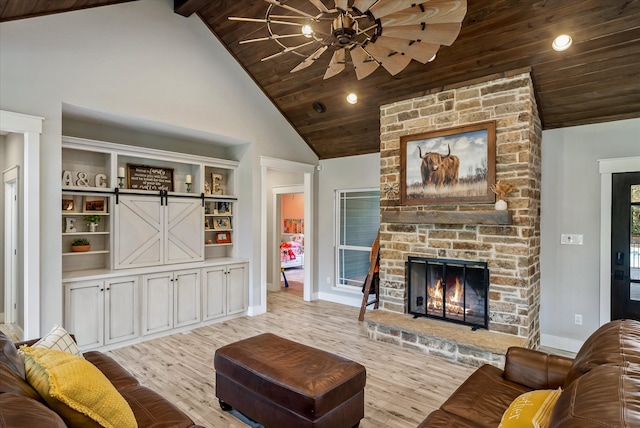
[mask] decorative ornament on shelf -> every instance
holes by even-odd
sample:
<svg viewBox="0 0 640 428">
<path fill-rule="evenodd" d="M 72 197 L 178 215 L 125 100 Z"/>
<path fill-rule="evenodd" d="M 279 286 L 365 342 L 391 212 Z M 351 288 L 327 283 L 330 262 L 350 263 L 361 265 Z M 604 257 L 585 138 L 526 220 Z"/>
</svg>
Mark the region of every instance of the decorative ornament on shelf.
<svg viewBox="0 0 640 428">
<path fill-rule="evenodd" d="M 504 198 L 517 189 L 514 186 L 508 183 L 503 182 L 499 179 L 495 185 L 491 185 L 491 190 L 497 195 L 498 199 L 495 203 L 495 210 L 507 210 L 507 204 Z"/>
<path fill-rule="evenodd" d="M 386 183 L 384 187 L 384 192 L 386 195 L 387 199 L 397 199 L 399 194 L 399 188 L 398 183 Z"/>
</svg>

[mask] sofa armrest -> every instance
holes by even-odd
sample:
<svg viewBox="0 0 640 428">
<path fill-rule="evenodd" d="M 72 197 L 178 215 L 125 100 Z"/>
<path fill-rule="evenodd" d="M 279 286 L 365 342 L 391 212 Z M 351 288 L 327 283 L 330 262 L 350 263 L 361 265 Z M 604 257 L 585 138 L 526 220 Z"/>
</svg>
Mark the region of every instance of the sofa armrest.
<svg viewBox="0 0 640 428">
<path fill-rule="evenodd" d="M 555 389 L 563 386 L 565 381 L 566 376 L 573 362 L 573 359 L 555 355 L 551 355 L 540 351 L 518 347 L 512 347 L 507 350 L 503 377 L 507 380 L 526 386 L 532 389 Z"/>
</svg>

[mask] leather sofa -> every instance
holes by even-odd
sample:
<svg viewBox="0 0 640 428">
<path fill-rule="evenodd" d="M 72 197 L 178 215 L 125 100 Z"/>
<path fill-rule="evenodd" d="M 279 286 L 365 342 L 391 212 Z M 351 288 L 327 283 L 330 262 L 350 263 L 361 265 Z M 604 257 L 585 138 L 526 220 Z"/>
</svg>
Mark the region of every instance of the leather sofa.
<svg viewBox="0 0 640 428">
<path fill-rule="evenodd" d="M 4 334 L 0 333 L 0 427 L 67 427 L 61 417 L 47 406 L 42 398 L 26 380 L 23 360 L 16 349 L 23 344 L 32 345 L 38 340 L 15 343 L 11 342 Z M 110 381 L 127 402 L 132 410 L 139 427 L 172 428 L 198 427 L 188 416 L 171 403 L 155 392 L 139 384 L 137 380 L 114 360 L 101 352 L 93 351 L 82 354 L 85 358 L 100 370 Z"/>
<path fill-rule="evenodd" d="M 603 325 L 588 338 L 574 359 L 562 357 L 524 348 L 510 348 L 507 353 L 504 370 L 488 365 L 480 367 L 455 391 L 439 409 L 432 412 L 418 427 L 457 427 L 461 428 L 482 427 L 497 427 L 510 404 L 522 394 L 530 391 L 563 388 L 552 410 L 549 428 L 640 427 L 640 322 L 629 320 L 617 320 Z"/>
</svg>

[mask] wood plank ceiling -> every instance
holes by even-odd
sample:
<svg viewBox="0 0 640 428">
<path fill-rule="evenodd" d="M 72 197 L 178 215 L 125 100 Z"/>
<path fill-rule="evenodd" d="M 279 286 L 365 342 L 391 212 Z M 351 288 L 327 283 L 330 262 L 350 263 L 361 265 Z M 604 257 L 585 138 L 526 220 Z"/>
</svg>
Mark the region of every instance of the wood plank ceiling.
<svg viewBox="0 0 640 428">
<path fill-rule="evenodd" d="M 414 61 L 394 77 L 381 67 L 364 79 L 358 80 L 349 64 L 344 72 L 327 80 L 322 79 L 332 52 L 327 52 L 311 66 L 294 74 L 289 71 L 302 61 L 300 57 L 289 53 L 267 61 L 260 60 L 281 50 L 273 40 L 239 45 L 241 40 L 268 35 L 265 24 L 231 21 L 228 16 L 264 18 L 268 4 L 263 0 L 175 0 L 175 12 L 185 16 L 196 13 L 226 47 L 286 117 L 316 154 L 323 159 L 379 152 L 379 107 L 384 104 L 416 96 L 471 80 L 524 68 L 531 68 L 543 129 L 548 129 L 640 117 L 640 0 L 469 0 L 459 37 L 450 47 L 442 46 L 433 62 L 425 64 Z M 121 2 L 100 0 L 69 0 L 54 2 L 39 0 L 0 0 L 0 21 L 15 19 Z M 552 38 L 563 33 L 571 34 L 575 43 L 566 52 L 554 52 L 551 47 Z M 288 0 L 286 4 L 308 11 L 317 11 L 308 0 Z M 358 94 L 359 102 L 353 106 L 345 102 L 345 95 L 352 91 Z M 312 106 L 316 100 L 327 106 L 324 113 L 317 113 Z M 321 0 L 329 9 L 334 7 L 333 0 Z"/>
</svg>

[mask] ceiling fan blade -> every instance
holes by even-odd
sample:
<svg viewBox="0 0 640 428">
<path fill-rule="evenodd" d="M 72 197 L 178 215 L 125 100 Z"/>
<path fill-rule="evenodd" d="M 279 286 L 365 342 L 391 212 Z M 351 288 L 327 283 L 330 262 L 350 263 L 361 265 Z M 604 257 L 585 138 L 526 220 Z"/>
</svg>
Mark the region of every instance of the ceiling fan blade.
<svg viewBox="0 0 640 428">
<path fill-rule="evenodd" d="M 425 13 L 416 13 L 417 8 L 406 9 L 381 17 L 375 17 L 380 19 L 383 29 L 389 26 L 399 26 L 421 24 L 421 23 L 430 24 L 458 22 L 462 22 L 466 13 L 466 1 L 446 0 L 438 0 L 424 4 Z"/>
<path fill-rule="evenodd" d="M 265 61 L 281 55 L 298 49 L 309 45 L 316 42 L 313 40 L 308 42 L 307 42 L 300 45 L 289 47 L 282 50 L 272 55 L 262 58 L 261 61 Z"/>
<path fill-rule="evenodd" d="M 228 20 L 235 21 L 252 22 L 263 23 L 267 23 L 287 25 L 296 26 L 301 28 L 302 24 L 293 22 L 282 21 L 278 20 L 272 20 L 252 18 L 236 17 L 228 17 Z"/>
<path fill-rule="evenodd" d="M 346 11 L 348 8 L 348 0 L 334 0 L 334 1 L 336 8 Z"/>
<path fill-rule="evenodd" d="M 316 17 L 313 16 L 305 12 L 301 11 L 300 10 L 284 4 L 277 0 L 263 0 L 266 2 L 270 4 L 284 8 L 298 14 L 315 20 Z"/>
<path fill-rule="evenodd" d="M 396 75 L 406 67 L 411 62 L 411 57 L 398 52 L 394 52 L 394 51 L 376 43 L 369 43 L 364 48 L 364 50 L 377 60 L 391 75 Z"/>
<path fill-rule="evenodd" d="M 360 46 L 356 46 L 355 48 L 350 51 L 351 58 L 353 62 L 356 74 L 358 81 L 366 77 L 375 71 L 379 66 L 378 62 L 371 58 L 369 54 Z"/>
<path fill-rule="evenodd" d="M 435 44 L 449 46 L 453 43 L 458 36 L 461 28 L 461 23 L 443 23 L 441 24 L 429 24 L 424 26 L 420 25 L 396 26 L 388 27 L 383 29 L 383 35 L 396 38 L 420 41 L 427 41 Z"/>
<path fill-rule="evenodd" d="M 259 38 L 243 40 L 239 42 L 239 44 L 243 44 L 256 42 L 279 39 L 295 37 L 303 36 L 304 38 L 304 35 L 300 33 L 301 34 L 274 35 L 276 34 L 270 36 Z"/>
<path fill-rule="evenodd" d="M 346 48 L 342 49 L 342 48 L 334 51 L 334 52 L 324 76 L 323 79 L 327 79 L 334 76 L 338 74 L 345 69 L 345 52 Z"/>
<path fill-rule="evenodd" d="M 330 12 L 322 2 L 322 0 L 309 0 L 319 11 L 325 13 Z"/>
<path fill-rule="evenodd" d="M 322 46 L 304 60 L 289 72 L 293 73 L 301 70 L 308 67 L 313 64 L 313 62 L 319 58 L 327 49 L 329 47 L 325 46 Z"/>
<path fill-rule="evenodd" d="M 363 13 L 370 9 L 370 7 L 378 1 L 379 0 L 356 0 L 353 4 L 353 8 Z"/>
<path fill-rule="evenodd" d="M 393 1 L 379 1 L 375 4 L 370 7 L 369 10 L 376 18 L 380 18 L 387 15 L 406 9 L 409 9 L 420 3 L 415 0 L 395 0 Z M 417 10 L 419 14 L 420 9 L 418 7 L 413 11 Z M 431 4 L 430 0 L 427 4 Z"/>
<path fill-rule="evenodd" d="M 404 53 L 405 55 L 422 63 L 427 63 L 437 52 L 440 46 L 439 44 L 424 42 L 415 42 L 413 43 L 409 40 L 384 36 L 381 36 L 376 39 L 375 45 L 380 45 L 391 50 Z M 370 43 L 367 48 L 371 45 Z"/>
</svg>

